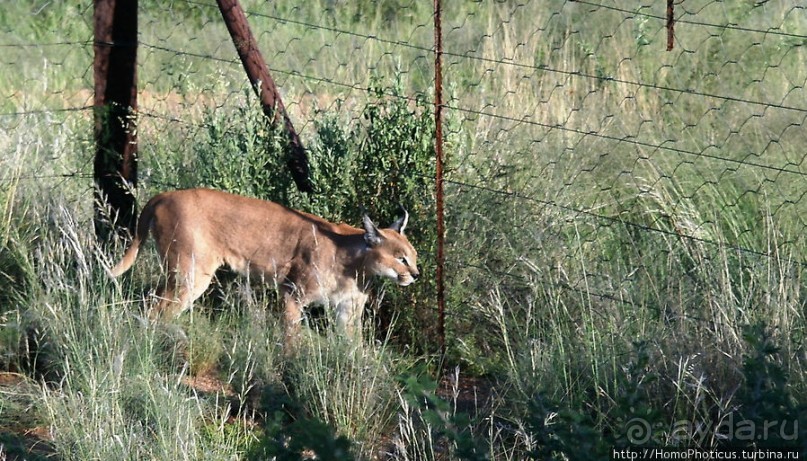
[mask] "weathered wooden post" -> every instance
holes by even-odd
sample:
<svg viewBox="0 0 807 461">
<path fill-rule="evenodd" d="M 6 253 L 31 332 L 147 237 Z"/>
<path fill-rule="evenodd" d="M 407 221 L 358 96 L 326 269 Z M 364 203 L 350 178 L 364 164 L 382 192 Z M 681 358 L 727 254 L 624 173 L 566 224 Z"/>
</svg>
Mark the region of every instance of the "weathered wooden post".
<svg viewBox="0 0 807 461">
<path fill-rule="evenodd" d="M 135 198 L 132 192 L 137 182 L 137 149 L 136 134 L 137 89 L 136 76 L 137 33 L 137 0 L 94 0 L 94 133 L 95 143 L 94 178 L 96 187 L 95 222 L 96 235 L 103 241 L 108 241 L 114 232 L 122 233 L 134 231 L 136 217 Z"/>
<path fill-rule="evenodd" d="M 293 126 L 263 57 L 260 52 L 258 45 L 250 29 L 244 12 L 237 0 L 216 0 L 251 85 L 260 98 L 264 114 L 276 124 L 282 121 L 286 133 L 288 137 L 291 150 L 287 164 L 298 189 L 304 192 L 312 192 L 313 188 L 310 179 L 306 152 Z"/>
</svg>

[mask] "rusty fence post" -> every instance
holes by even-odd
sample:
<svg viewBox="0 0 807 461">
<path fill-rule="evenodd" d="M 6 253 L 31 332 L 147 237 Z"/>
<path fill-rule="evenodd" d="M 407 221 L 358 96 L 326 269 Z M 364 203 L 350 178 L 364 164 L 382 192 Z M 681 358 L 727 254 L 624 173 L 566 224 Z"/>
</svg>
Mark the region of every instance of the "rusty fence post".
<svg viewBox="0 0 807 461">
<path fill-rule="evenodd" d="M 299 137 L 286 111 L 275 83 L 269 72 L 266 62 L 261 54 L 256 40 L 250 29 L 245 13 L 237 0 L 217 0 L 219 8 L 251 85 L 259 96 L 264 114 L 276 124 L 282 122 L 289 141 L 291 152 L 287 163 L 298 190 L 305 192 L 313 192 L 313 186 L 310 179 L 307 155 Z"/>
<path fill-rule="evenodd" d="M 137 184 L 137 143 L 136 134 L 137 92 L 136 69 L 138 0 L 94 0 L 94 137 L 96 149 L 94 162 L 95 200 L 95 232 L 101 241 L 108 242 L 115 231 L 121 234 L 134 232 L 136 216 L 134 189 Z"/>
<path fill-rule="evenodd" d="M 437 250 L 436 273 L 436 280 L 438 315 L 438 333 L 441 351 L 441 355 L 445 358 L 446 350 L 445 317 L 445 300 L 444 267 L 445 263 L 444 246 L 445 229 L 444 222 L 444 199 L 443 166 L 444 161 L 443 148 L 442 115 L 443 106 L 442 95 L 442 52 L 441 0 L 434 0 L 435 85 L 435 144 L 436 166 L 435 175 L 436 203 Z"/>
</svg>

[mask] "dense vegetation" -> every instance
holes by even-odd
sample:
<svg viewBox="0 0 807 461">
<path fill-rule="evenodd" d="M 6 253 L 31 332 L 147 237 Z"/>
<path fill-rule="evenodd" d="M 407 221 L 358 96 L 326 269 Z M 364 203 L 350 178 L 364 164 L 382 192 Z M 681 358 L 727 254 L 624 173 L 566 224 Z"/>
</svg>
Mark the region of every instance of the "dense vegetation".
<svg viewBox="0 0 807 461">
<path fill-rule="evenodd" d="M 174 323 L 151 325 L 140 316 L 161 273 L 158 258 L 149 250 L 128 276 L 111 281 L 104 271 L 123 250 L 99 246 L 92 232 L 91 4 L 54 1 L 40 7 L 17 2 L 0 12 L 0 335 L 0 456 L 70 459 L 432 459 L 608 459 L 614 449 L 647 446 L 715 448 L 793 448 L 807 455 L 806 182 L 803 87 L 807 77 L 807 21 L 796 2 L 687 2 L 677 7 L 676 48 L 668 54 L 660 5 L 627 11 L 580 2 L 445 2 L 447 194 L 447 357 L 438 356 L 434 283 L 435 260 L 431 5 L 403 0 L 243 3 L 309 153 L 316 195 L 299 194 L 285 169 L 285 145 L 257 108 L 214 6 L 203 3 L 140 1 L 140 200 L 171 188 L 208 186 L 273 200 L 356 225 L 363 205 L 378 222 L 391 222 L 401 202 L 411 211 L 410 236 L 421 255 L 425 280 L 405 290 L 379 283 L 366 314 L 365 342 L 351 345 L 330 330 L 327 312 L 313 312 L 303 348 L 293 360 L 282 353 L 277 307 L 271 289 L 223 274 L 217 287 Z"/>
</svg>

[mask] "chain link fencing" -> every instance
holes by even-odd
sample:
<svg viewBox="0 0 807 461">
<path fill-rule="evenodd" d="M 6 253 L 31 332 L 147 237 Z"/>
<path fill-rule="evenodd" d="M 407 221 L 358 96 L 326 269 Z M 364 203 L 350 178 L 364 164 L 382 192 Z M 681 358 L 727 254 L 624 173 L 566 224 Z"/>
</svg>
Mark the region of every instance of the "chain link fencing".
<svg viewBox="0 0 807 461">
<path fill-rule="evenodd" d="M 793 315 L 803 315 L 807 173 L 805 154 L 807 15 L 799 2 L 745 2 L 689 1 L 676 4 L 674 47 L 667 52 L 667 10 L 657 2 L 622 3 L 561 0 L 448 2 L 443 8 L 443 84 L 445 95 L 447 260 L 449 333 L 461 354 L 484 354 L 496 344 L 471 344 L 475 326 L 491 323 L 491 313 L 482 306 L 499 295 L 518 305 L 563 305 L 572 321 L 588 314 L 618 325 L 629 320 L 632 311 L 645 310 L 665 322 L 680 322 L 736 343 L 735 329 L 722 327 L 750 320 L 758 303 L 769 300 L 764 315 L 775 315 L 773 299 L 784 300 Z M 360 109 L 373 95 L 410 104 L 433 101 L 434 75 L 433 9 L 429 3 L 415 0 L 355 1 L 324 0 L 317 2 L 244 2 L 249 21 L 303 143 L 315 147 L 327 119 L 348 126 L 366 124 Z M 92 187 L 92 2 L 55 4 L 17 5 L 0 14 L 0 145 L 6 158 L 23 157 L 26 163 L 0 175 L 0 179 L 86 199 Z M 252 94 L 215 3 L 206 1 L 141 2 L 138 67 L 140 185 L 147 192 L 193 185 L 192 158 L 202 139 L 236 133 L 244 121 L 231 114 L 249 110 Z M 235 149 L 248 147 L 250 138 L 233 135 Z M 412 226 L 433 227 L 433 217 L 425 216 Z M 792 324 L 776 312 L 782 327 Z"/>
</svg>

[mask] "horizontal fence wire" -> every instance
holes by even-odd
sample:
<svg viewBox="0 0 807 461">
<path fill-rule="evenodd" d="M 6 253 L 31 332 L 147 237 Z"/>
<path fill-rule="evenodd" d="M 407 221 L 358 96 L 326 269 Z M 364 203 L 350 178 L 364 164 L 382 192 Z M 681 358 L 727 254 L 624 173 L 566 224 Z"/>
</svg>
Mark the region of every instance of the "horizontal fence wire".
<svg viewBox="0 0 807 461">
<path fill-rule="evenodd" d="M 564 291 L 568 297 L 588 296 L 604 305 L 612 303 L 666 312 L 670 291 L 686 298 L 685 318 L 710 319 L 696 308 L 706 302 L 703 273 L 722 264 L 737 279 L 750 276 L 756 266 L 789 266 L 798 280 L 807 264 L 805 126 L 807 118 L 807 22 L 803 6 L 794 1 L 737 4 L 700 0 L 676 4 L 674 48 L 667 53 L 666 12 L 659 2 L 623 3 L 603 1 L 450 2 L 443 16 L 445 112 L 447 155 L 446 199 L 449 285 L 459 286 L 474 273 L 488 272 L 520 294 L 531 283 Z M 432 102 L 434 78 L 433 12 L 427 1 L 390 0 L 377 2 L 243 2 L 252 27 L 293 120 L 306 144 L 316 143 L 318 122 L 330 114 L 348 126 L 364 123 L 357 108 L 375 92 L 410 103 Z M 66 181 L 91 189 L 92 89 L 92 3 L 74 7 L 53 4 L 32 12 L 24 6 L 12 11 L 41 28 L 17 28 L 7 12 L 0 31 L 0 144 L 6 156 L 40 158 L 13 175 L 0 173 L 0 181 Z M 192 158 L 196 144 L 235 112 L 250 107 L 252 96 L 215 2 L 141 2 L 138 79 L 141 185 L 150 191 L 190 185 L 176 178 L 181 166 L 169 166 L 168 155 Z M 664 281 L 662 267 L 677 267 L 686 281 Z M 38 135 L 49 131 L 71 136 L 66 146 Z M 45 33 L 57 19 L 63 26 L 58 34 Z M 658 283 L 655 297 L 641 290 Z"/>
</svg>

